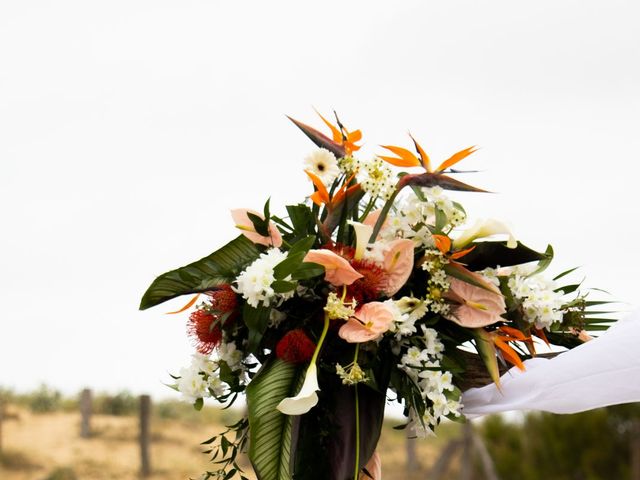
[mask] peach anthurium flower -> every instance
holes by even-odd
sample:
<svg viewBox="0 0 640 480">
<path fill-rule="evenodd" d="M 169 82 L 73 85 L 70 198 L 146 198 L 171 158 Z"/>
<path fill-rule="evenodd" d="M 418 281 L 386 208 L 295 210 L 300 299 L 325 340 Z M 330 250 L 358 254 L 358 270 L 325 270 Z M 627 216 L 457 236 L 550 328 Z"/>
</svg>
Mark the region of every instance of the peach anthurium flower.
<svg viewBox="0 0 640 480">
<path fill-rule="evenodd" d="M 446 295 L 450 299 L 459 303 L 461 305 L 452 307 L 451 312 L 444 317 L 466 328 L 478 328 L 493 324 L 502 320 L 501 315 L 506 312 L 506 308 L 504 298 L 501 293 L 496 293 L 480 287 L 475 286 L 453 277 L 449 277 L 450 287 Z"/>
<path fill-rule="evenodd" d="M 248 215 L 250 213 L 264 220 L 264 216 L 255 211 L 247 209 L 235 209 L 230 211 L 237 228 L 241 230 L 242 234 L 251 241 L 257 244 L 279 248 L 282 244 L 282 238 L 280 233 L 273 223 L 269 222 L 268 228 L 269 236 L 265 236 L 261 235 L 256 231 L 254 226 Z"/>
<path fill-rule="evenodd" d="M 386 285 L 384 290 L 387 295 L 391 296 L 398 292 L 408 279 L 414 266 L 414 244 L 413 240 L 407 239 L 397 239 L 390 242 L 385 252 L 383 265 L 387 274 Z"/>
<path fill-rule="evenodd" d="M 355 317 L 351 317 L 340 329 L 338 333 L 341 338 L 350 343 L 362 343 L 377 339 L 391 327 L 395 316 L 388 306 L 381 302 L 374 302 L 365 303 L 356 313 Z"/>
<path fill-rule="evenodd" d="M 359 476 L 359 480 L 368 480 L 366 479 L 382 480 L 381 459 L 376 449 L 365 466 L 366 471 L 370 474 L 370 476 L 362 472 Z"/>
<path fill-rule="evenodd" d="M 293 397 L 284 398 L 276 407 L 279 411 L 287 415 L 301 415 L 307 412 L 318 403 L 318 397 L 316 391 L 320 390 L 317 378 L 317 369 L 315 361 L 312 361 L 307 370 L 304 382 L 298 394 Z"/>
<path fill-rule="evenodd" d="M 327 249 L 319 249 L 317 250 L 310 250 L 305 257 L 303 261 L 321 264 L 325 269 L 325 280 L 335 286 L 351 285 L 355 281 L 364 276 L 357 272 L 346 259 Z"/>
</svg>

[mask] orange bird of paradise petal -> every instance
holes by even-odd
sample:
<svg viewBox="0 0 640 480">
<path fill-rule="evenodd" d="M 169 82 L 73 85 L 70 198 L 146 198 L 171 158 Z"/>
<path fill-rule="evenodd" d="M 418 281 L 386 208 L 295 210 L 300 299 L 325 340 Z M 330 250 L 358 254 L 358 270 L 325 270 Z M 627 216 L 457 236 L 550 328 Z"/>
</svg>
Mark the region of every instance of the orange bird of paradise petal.
<svg viewBox="0 0 640 480">
<path fill-rule="evenodd" d="M 448 254 L 451 248 L 452 243 L 450 238 L 445 235 L 435 234 L 432 235 L 436 248 L 442 253 L 446 255 Z"/>
<path fill-rule="evenodd" d="M 417 156 L 410 151 L 404 148 L 396 146 L 388 145 L 380 145 L 384 148 L 388 150 L 397 155 L 397 157 L 384 156 L 380 156 L 382 159 L 395 166 L 402 167 L 408 167 L 421 166 L 421 163 Z"/>
<path fill-rule="evenodd" d="M 200 295 L 198 292 L 186 305 L 185 305 L 181 308 L 175 311 L 170 312 L 166 312 L 166 314 L 177 314 L 185 311 L 196 303 Z"/>
<path fill-rule="evenodd" d="M 524 371 L 525 367 L 522 361 L 514 349 L 508 345 L 507 341 L 510 340 L 504 340 L 504 337 L 497 335 L 494 338 L 494 343 L 501 352 L 505 360 L 512 364 L 516 366 L 521 370 Z"/>
<path fill-rule="evenodd" d="M 443 162 L 436 168 L 435 172 L 441 172 L 452 166 L 456 164 L 476 151 L 477 151 L 477 147 L 473 146 L 458 152 L 453 155 L 448 159 Z"/>
<path fill-rule="evenodd" d="M 331 130 L 334 142 L 342 145 L 345 149 L 346 153 L 350 155 L 353 151 L 357 151 L 362 148 L 354 143 L 362 140 L 362 133 L 359 129 L 352 132 L 349 132 L 343 125 L 339 124 L 340 128 L 337 127 L 330 122 L 316 110 L 316 112 L 328 128 Z"/>
</svg>

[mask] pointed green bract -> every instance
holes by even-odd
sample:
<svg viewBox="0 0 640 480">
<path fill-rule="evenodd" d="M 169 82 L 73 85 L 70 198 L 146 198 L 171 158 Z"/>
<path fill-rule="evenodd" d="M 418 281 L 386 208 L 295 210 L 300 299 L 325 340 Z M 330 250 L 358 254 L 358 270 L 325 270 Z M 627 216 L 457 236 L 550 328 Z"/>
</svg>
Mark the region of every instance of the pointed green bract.
<svg viewBox="0 0 640 480">
<path fill-rule="evenodd" d="M 478 353 L 482 359 L 490 376 L 500 389 L 500 374 L 496 354 L 496 349 L 493 341 L 489 333 L 482 328 L 472 329 L 472 333 L 475 339 L 475 345 Z"/>
<path fill-rule="evenodd" d="M 254 243 L 241 235 L 210 255 L 190 264 L 163 274 L 155 279 L 143 296 L 140 305 L 140 310 L 144 310 L 181 295 L 204 292 L 220 285 L 234 281 L 239 273 L 258 257 L 260 252 Z"/>
<path fill-rule="evenodd" d="M 305 370 L 294 365 L 272 357 L 252 380 L 246 390 L 250 429 L 250 438 L 249 457 L 259 480 L 287 480 L 292 478 L 290 471 L 291 434 L 292 417 L 284 414 L 276 409 L 277 405 L 285 398 L 294 395 Z"/>
</svg>

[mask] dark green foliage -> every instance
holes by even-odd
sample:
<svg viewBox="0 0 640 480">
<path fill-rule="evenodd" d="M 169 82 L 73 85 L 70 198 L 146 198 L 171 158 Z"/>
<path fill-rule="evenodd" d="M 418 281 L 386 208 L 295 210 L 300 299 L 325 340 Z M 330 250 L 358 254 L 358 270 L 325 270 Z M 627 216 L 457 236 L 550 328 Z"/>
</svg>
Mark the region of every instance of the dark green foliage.
<svg viewBox="0 0 640 480">
<path fill-rule="evenodd" d="M 629 467 L 634 422 L 640 421 L 640 404 L 628 404 L 571 415 L 557 415 L 545 413 L 533 413 L 526 416 L 522 424 L 511 423 L 498 416 L 489 417 L 482 425 L 480 429 L 501 479 L 537 480 L 543 478 L 547 480 L 573 480 L 628 479 L 630 474 Z"/>
</svg>

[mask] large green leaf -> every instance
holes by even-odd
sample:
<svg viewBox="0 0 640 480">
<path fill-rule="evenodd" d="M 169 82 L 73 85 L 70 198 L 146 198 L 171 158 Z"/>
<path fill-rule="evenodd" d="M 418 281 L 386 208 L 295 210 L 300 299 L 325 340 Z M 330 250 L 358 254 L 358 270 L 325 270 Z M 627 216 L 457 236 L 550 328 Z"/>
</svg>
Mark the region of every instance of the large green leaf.
<svg viewBox="0 0 640 480">
<path fill-rule="evenodd" d="M 259 480 L 280 480 L 291 479 L 290 466 L 291 436 L 292 417 L 281 413 L 276 408 L 281 400 L 294 394 L 305 370 L 298 368 L 294 365 L 272 357 L 262 368 L 252 380 L 246 390 L 250 430 L 250 436 L 249 457 Z"/>
<path fill-rule="evenodd" d="M 517 265 L 530 262 L 544 260 L 548 258 L 550 254 L 537 252 L 518 242 L 517 246 L 512 249 L 507 247 L 506 242 L 502 241 L 487 241 L 474 243 L 475 248 L 470 252 L 458 260 L 466 265 L 469 270 L 477 271 L 489 267 L 493 268 Z"/>
<path fill-rule="evenodd" d="M 165 273 L 156 278 L 143 296 L 140 305 L 141 311 L 181 295 L 203 292 L 225 283 L 231 283 L 244 268 L 259 256 L 259 251 L 255 244 L 241 235 L 210 255 L 188 265 Z"/>
</svg>

